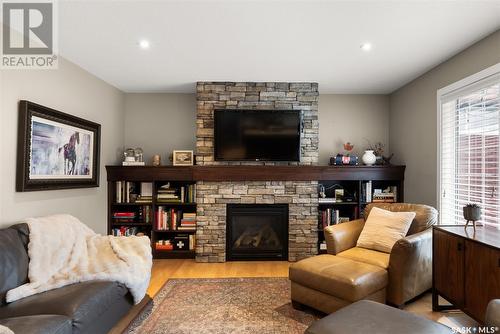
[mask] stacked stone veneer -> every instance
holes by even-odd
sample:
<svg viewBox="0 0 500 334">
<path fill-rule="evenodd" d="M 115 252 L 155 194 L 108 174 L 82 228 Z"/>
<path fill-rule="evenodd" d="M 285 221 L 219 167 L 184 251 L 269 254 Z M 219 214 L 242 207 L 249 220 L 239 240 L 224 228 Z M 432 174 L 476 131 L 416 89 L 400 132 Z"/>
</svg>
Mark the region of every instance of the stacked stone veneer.
<svg viewBox="0 0 500 334">
<path fill-rule="evenodd" d="M 229 164 L 242 164 L 237 162 L 214 162 L 214 109 L 228 109 L 301 110 L 303 119 L 303 130 L 301 136 L 301 165 L 318 164 L 319 152 L 318 146 L 319 141 L 318 104 L 318 83 L 278 83 L 270 82 L 264 83 L 232 82 L 197 82 L 197 128 L 196 159 L 198 165 Z M 265 164 L 261 162 L 252 164 Z"/>
<path fill-rule="evenodd" d="M 316 181 L 252 181 L 238 182 L 213 182 L 199 181 L 197 185 L 197 233 L 196 260 L 200 262 L 224 262 L 226 258 L 226 203 L 243 204 L 289 204 L 289 260 L 294 261 L 317 254 L 318 201 Z M 264 83 L 222 82 L 197 82 L 197 135 L 196 160 L 198 165 L 265 164 L 286 164 L 288 163 L 250 162 L 222 162 L 214 161 L 214 109 L 227 109 L 280 110 L 287 109 L 302 110 L 303 130 L 301 134 L 301 165 L 317 164 L 319 153 L 318 147 L 319 137 L 318 108 L 318 83 L 282 83 L 268 82 Z"/>
<path fill-rule="evenodd" d="M 289 204 L 289 260 L 294 261 L 317 254 L 318 195 L 316 181 L 269 181 L 261 182 L 257 181 L 235 182 L 197 182 L 197 201 L 198 205 L 197 216 L 197 233 L 196 260 L 202 262 L 224 262 L 226 254 L 226 204 L 230 203 L 243 204 Z"/>
</svg>

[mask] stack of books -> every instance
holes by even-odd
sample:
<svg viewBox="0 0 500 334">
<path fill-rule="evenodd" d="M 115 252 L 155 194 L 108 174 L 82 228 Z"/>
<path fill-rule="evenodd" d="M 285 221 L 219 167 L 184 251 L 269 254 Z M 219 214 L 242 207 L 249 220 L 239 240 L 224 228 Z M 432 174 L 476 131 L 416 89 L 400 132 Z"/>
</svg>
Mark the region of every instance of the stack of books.
<svg viewBox="0 0 500 334">
<path fill-rule="evenodd" d="M 150 182 L 141 182 L 140 186 L 141 188 L 140 194 L 138 196 L 135 202 L 138 203 L 146 204 L 150 204 L 152 203 L 153 195 L 153 190 L 152 192 L 153 184 Z"/>
<path fill-rule="evenodd" d="M 134 212 L 114 212 L 113 215 L 113 220 L 114 218 L 115 222 L 122 223 L 129 223 L 134 222 L 134 221 L 136 217 L 136 213 Z"/>
<path fill-rule="evenodd" d="M 169 184 L 163 186 L 158 189 L 157 200 L 160 203 L 181 203 L 181 199 L 179 195 L 177 194 L 177 190 L 174 188 L 170 188 Z"/>
<path fill-rule="evenodd" d="M 336 203 L 336 199 L 334 198 L 328 197 L 322 198 L 321 196 L 318 200 L 319 203 Z"/>
<path fill-rule="evenodd" d="M 195 230 L 196 228 L 196 214 L 194 213 L 183 213 L 182 218 L 180 222 L 180 224 L 177 229 L 186 231 L 189 230 Z"/>
<path fill-rule="evenodd" d="M 395 186 L 391 186 L 383 190 L 381 189 L 375 189 L 373 195 L 373 199 L 372 201 L 376 203 L 393 203 L 397 202 L 397 187 Z"/>
</svg>

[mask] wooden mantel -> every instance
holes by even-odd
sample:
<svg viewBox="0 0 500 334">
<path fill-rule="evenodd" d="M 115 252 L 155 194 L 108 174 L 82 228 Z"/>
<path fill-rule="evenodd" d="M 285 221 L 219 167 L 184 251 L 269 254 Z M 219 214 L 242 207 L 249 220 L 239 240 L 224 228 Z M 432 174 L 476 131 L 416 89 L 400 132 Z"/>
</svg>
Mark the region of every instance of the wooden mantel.
<svg viewBox="0 0 500 334">
<path fill-rule="evenodd" d="M 162 166 L 158 167 L 150 166 L 106 166 L 108 181 L 118 181 L 122 180 L 137 181 L 171 180 L 196 181 L 311 181 L 334 180 L 404 180 L 405 166 L 282 166 L 256 166 L 234 165 L 219 165 L 217 166 Z"/>
</svg>

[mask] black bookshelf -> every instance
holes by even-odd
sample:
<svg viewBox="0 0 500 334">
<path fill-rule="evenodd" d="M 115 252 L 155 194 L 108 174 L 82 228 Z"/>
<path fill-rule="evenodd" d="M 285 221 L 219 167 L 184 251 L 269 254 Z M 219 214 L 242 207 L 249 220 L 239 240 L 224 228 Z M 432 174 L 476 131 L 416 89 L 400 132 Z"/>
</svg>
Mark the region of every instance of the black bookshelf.
<svg viewBox="0 0 500 334">
<path fill-rule="evenodd" d="M 133 175 L 130 180 L 125 179 L 120 180 L 111 175 L 114 171 L 108 171 L 108 234 L 113 235 L 113 229 L 126 228 L 136 228 L 137 232 L 141 232 L 150 237 L 153 254 L 153 258 L 158 259 L 195 259 L 195 254 L 194 245 L 195 241 L 192 241 L 191 250 L 189 247 L 189 238 L 195 238 L 196 229 L 184 230 L 173 229 L 177 228 L 178 222 L 173 224 L 173 226 L 171 220 L 163 230 L 158 227 L 158 211 L 160 207 L 165 209 L 166 214 L 169 215 L 172 209 L 178 214 L 188 213 L 192 213 L 196 214 L 195 191 L 195 182 L 191 180 L 178 180 L 175 176 L 171 179 L 162 178 L 155 180 L 148 178 L 141 179 L 140 175 Z M 129 182 L 135 195 L 140 195 L 141 191 L 140 188 L 142 183 L 146 183 L 151 184 L 152 194 L 151 202 L 145 203 L 136 203 L 133 198 L 127 198 L 128 202 L 117 202 L 117 182 Z M 180 196 L 180 190 L 183 186 L 185 193 L 190 186 L 192 190 L 190 202 L 167 202 L 158 200 L 158 192 L 161 187 L 170 184 L 170 189 L 177 192 L 175 194 Z M 156 249 L 157 243 L 162 240 L 171 240 L 172 247 L 176 242 L 175 238 L 183 235 L 188 236 L 187 249 L 183 250 L 174 249 L 170 250 L 160 249 Z M 130 212 L 135 213 L 134 221 L 120 221 L 115 218 L 115 212 Z M 151 217 L 146 220 L 144 212 L 147 206 Z M 138 214 L 142 209 L 142 215 Z M 122 195 L 121 201 L 125 200 Z"/>
<path fill-rule="evenodd" d="M 363 218 L 364 212 L 367 205 L 373 201 L 373 192 L 377 189 L 385 190 L 389 188 L 397 191 L 393 199 L 388 199 L 387 202 L 404 202 L 404 174 L 405 166 L 393 166 L 386 168 L 379 166 L 374 166 L 371 170 L 370 179 L 366 179 L 366 173 L 357 173 L 356 167 L 349 168 L 351 172 L 348 179 L 343 178 L 328 180 L 319 180 L 319 187 L 324 186 L 326 198 L 333 201 L 335 198 L 335 189 L 341 189 L 345 192 L 339 202 L 331 202 L 327 203 L 323 202 L 318 202 L 318 253 L 323 255 L 327 251 L 321 249 L 321 245 L 325 240 L 323 229 L 324 225 L 323 222 L 325 215 L 323 212 L 329 209 L 332 213 L 338 210 L 338 217 L 344 219 L 353 220 Z M 366 188 L 369 183 L 371 184 L 371 194 L 372 200 L 366 198 L 367 191 Z M 363 167 L 364 172 L 370 167 Z M 397 168 L 397 172 L 393 171 Z M 336 223 L 342 223 L 337 221 Z"/>
</svg>

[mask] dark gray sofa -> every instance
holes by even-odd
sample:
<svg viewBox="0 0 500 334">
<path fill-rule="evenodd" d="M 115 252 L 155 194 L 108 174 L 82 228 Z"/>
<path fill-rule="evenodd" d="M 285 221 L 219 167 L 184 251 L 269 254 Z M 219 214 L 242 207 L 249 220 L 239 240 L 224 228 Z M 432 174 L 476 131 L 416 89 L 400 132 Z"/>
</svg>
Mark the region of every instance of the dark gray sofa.
<svg viewBox="0 0 500 334">
<path fill-rule="evenodd" d="M 124 285 L 114 282 L 93 281 L 75 284 L 38 294 L 7 304 L 4 299 L 7 291 L 28 282 L 28 266 L 29 260 L 27 250 L 29 238 L 29 232 L 27 224 L 18 224 L 5 229 L 0 229 L 0 324 L 8 327 L 17 334 L 54 333 L 58 334 L 85 333 L 93 334 L 106 333 L 132 308 L 133 304 L 132 296 Z"/>
</svg>

